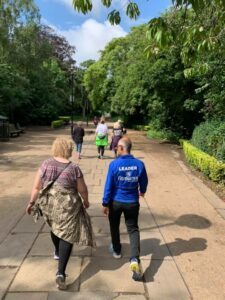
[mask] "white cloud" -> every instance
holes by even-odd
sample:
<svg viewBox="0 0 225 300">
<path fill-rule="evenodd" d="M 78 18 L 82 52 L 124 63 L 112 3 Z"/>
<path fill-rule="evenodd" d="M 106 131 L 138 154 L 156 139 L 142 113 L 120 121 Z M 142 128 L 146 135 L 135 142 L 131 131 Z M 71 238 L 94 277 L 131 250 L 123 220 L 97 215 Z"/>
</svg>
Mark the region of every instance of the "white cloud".
<svg viewBox="0 0 225 300">
<path fill-rule="evenodd" d="M 72 28 L 68 30 L 57 30 L 58 33 L 66 37 L 66 38 L 70 44 L 75 46 L 77 50 L 75 57 L 76 61 L 79 63 L 88 59 L 99 59 L 99 51 L 104 49 L 107 43 L 111 41 L 114 38 L 123 37 L 127 34 L 121 26 L 114 26 L 110 25 L 108 21 L 103 23 L 100 23 L 93 19 L 89 19 L 79 26 Z"/>
</svg>

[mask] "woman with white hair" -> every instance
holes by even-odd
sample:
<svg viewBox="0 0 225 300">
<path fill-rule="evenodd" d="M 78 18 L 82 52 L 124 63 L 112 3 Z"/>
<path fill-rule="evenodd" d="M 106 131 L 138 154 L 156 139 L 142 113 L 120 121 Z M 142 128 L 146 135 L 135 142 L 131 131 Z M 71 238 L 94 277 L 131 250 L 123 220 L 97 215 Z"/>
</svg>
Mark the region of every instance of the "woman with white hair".
<svg viewBox="0 0 225 300">
<path fill-rule="evenodd" d="M 59 289 L 66 289 L 65 272 L 66 268 L 72 249 L 73 243 L 85 245 L 93 246 L 93 234 L 90 219 L 85 209 L 89 207 L 88 192 L 83 175 L 78 165 L 68 160 L 72 156 L 73 146 L 73 142 L 64 138 L 58 138 L 53 142 L 52 151 L 53 156 L 43 162 L 37 172 L 31 194 L 30 200 L 25 211 L 35 217 L 40 211 L 51 230 L 51 238 L 55 248 L 54 259 L 58 260 L 58 270 L 56 274 L 56 282 Z"/>
<path fill-rule="evenodd" d="M 106 146 L 108 145 L 108 128 L 106 124 L 105 123 L 105 118 L 103 117 L 101 117 L 100 122 L 97 127 L 96 129 L 95 136 L 95 141 L 98 151 L 98 158 L 101 159 L 99 158 L 103 159 L 103 158 L 105 147 Z"/>
</svg>

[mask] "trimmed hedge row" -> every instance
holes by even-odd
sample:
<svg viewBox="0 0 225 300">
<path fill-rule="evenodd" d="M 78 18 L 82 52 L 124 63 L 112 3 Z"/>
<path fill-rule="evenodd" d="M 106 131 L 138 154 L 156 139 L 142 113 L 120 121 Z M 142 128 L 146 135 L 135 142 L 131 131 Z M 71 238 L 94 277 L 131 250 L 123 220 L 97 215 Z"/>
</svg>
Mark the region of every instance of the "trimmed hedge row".
<svg viewBox="0 0 225 300">
<path fill-rule="evenodd" d="M 195 128 L 193 132 L 191 142 L 194 146 L 219 160 L 225 163 L 225 121 L 217 120 L 209 120 L 203 123 L 202 123 Z"/>
<path fill-rule="evenodd" d="M 180 142 L 183 148 L 184 153 L 187 161 L 194 167 L 199 170 L 205 175 L 215 182 L 225 183 L 225 163 L 220 162 L 215 158 L 200 150 L 194 146 L 189 142 L 185 140 L 181 140 Z"/>
<path fill-rule="evenodd" d="M 56 120 L 51 122 L 51 127 L 55 129 L 56 128 L 62 127 L 64 125 L 64 121 L 62 120 Z"/>
<path fill-rule="evenodd" d="M 68 116 L 59 116 L 59 120 L 61 120 L 65 123 L 64 124 L 68 125 L 70 120 L 70 117 Z"/>
</svg>

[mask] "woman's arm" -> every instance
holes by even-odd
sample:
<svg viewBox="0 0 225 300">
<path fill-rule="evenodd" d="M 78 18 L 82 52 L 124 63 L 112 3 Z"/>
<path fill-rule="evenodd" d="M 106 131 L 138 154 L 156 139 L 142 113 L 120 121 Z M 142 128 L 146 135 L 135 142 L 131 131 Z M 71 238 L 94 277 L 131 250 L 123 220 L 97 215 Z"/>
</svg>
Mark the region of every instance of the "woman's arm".
<svg viewBox="0 0 225 300">
<path fill-rule="evenodd" d="M 26 213 L 31 214 L 31 209 L 37 199 L 39 192 L 42 187 L 42 185 L 40 177 L 41 173 L 40 175 L 40 170 L 38 170 L 35 177 L 33 186 L 31 194 L 30 200 L 26 208 Z"/>
<path fill-rule="evenodd" d="M 83 200 L 84 207 L 87 208 L 89 207 L 88 194 L 88 190 L 85 182 L 83 177 L 79 177 L 78 179 L 77 177 L 77 190 L 78 192 L 81 196 Z"/>
</svg>

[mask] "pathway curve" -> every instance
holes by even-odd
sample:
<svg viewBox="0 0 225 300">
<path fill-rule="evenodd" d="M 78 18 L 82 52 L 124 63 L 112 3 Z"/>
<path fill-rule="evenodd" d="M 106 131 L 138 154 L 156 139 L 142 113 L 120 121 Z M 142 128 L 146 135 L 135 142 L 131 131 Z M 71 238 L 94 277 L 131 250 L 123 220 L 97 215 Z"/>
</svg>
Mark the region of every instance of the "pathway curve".
<svg viewBox="0 0 225 300">
<path fill-rule="evenodd" d="M 133 154 L 145 162 L 150 180 L 150 185 L 145 197 L 141 202 L 140 223 L 142 256 L 141 264 L 145 278 L 144 282 L 134 282 L 129 271 L 129 245 L 124 223 L 121 224 L 121 230 L 123 249 L 123 259 L 114 260 L 108 252 L 108 246 L 110 242 L 108 221 L 101 213 L 101 201 L 104 183 L 109 162 L 113 159 L 112 153 L 107 151 L 105 160 L 97 160 L 93 134 L 86 135 L 83 150 L 83 155 L 80 165 L 89 189 L 91 206 L 89 210 L 94 227 L 97 245 L 96 249 L 74 247 L 73 254 L 67 267 L 69 288 L 67 292 L 60 292 L 55 288 L 54 278 L 56 263 L 52 258 L 53 251 L 49 235 L 49 229 L 41 222 L 35 225 L 31 218 L 23 214 L 28 200 L 35 172 L 41 161 L 49 156 L 51 143 L 57 135 L 69 136 L 69 129 L 54 131 L 29 131 L 20 138 L 11 139 L 9 143 L 2 143 L 0 151 L 0 184 L 1 188 L 0 207 L 0 299 L 13 300 L 56 300 L 60 299 L 99 300 L 105 299 L 133 300 L 155 299 L 160 300 L 213 299 L 220 300 L 225 299 L 225 238 L 225 204 L 197 178 L 191 174 L 180 158 L 178 147 L 147 140 L 143 134 L 133 131 L 128 131 L 134 143 Z"/>
</svg>

